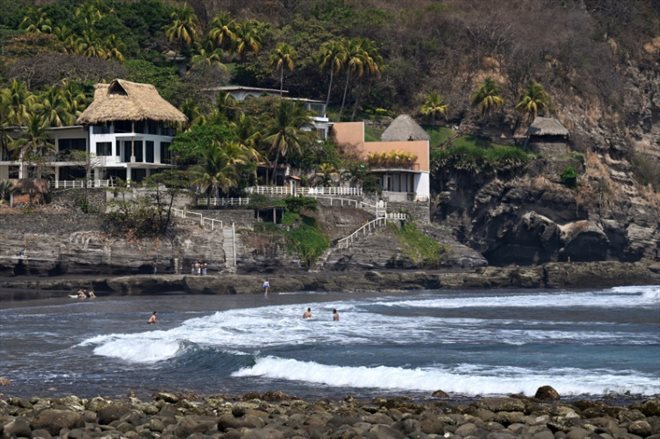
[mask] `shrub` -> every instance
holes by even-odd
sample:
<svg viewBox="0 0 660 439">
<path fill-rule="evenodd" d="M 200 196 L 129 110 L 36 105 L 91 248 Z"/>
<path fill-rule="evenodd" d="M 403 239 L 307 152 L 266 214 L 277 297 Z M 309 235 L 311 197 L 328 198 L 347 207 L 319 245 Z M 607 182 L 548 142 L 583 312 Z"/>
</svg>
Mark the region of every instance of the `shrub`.
<svg viewBox="0 0 660 439">
<path fill-rule="evenodd" d="M 309 267 L 329 248 L 330 242 L 329 240 L 318 227 L 315 220 L 313 218 L 302 216 L 302 222 L 296 227 L 292 228 L 286 232 L 286 238 L 290 251 L 298 255 L 305 266 Z"/>
<path fill-rule="evenodd" d="M 564 169 L 560 175 L 561 182 L 566 186 L 574 189 L 577 185 L 577 172 L 573 167 L 569 166 Z"/>
<path fill-rule="evenodd" d="M 444 254 L 449 250 L 419 230 L 414 223 L 407 222 L 400 228 L 392 226 L 402 246 L 402 251 L 417 264 L 424 264 L 433 267 L 437 267 L 440 263 Z"/>
</svg>

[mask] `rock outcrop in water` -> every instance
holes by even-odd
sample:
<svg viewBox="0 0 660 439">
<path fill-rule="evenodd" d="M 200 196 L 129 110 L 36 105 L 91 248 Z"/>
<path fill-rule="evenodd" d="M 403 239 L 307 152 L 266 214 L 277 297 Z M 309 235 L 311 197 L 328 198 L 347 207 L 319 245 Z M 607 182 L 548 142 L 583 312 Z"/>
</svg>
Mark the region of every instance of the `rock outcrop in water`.
<svg viewBox="0 0 660 439">
<path fill-rule="evenodd" d="M 405 397 L 385 397 L 362 401 L 349 396 L 342 400 L 303 401 L 280 392 L 254 393 L 235 398 L 219 395 L 203 398 L 160 392 L 151 401 L 130 397 L 123 399 L 107 399 L 99 397 L 84 399 L 74 396 L 59 398 L 20 398 L 0 395 L 0 432 L 5 438 L 20 437 L 46 438 L 57 437 L 82 438 L 104 437 L 147 438 L 167 437 L 178 438 L 390 438 L 465 438 L 470 437 L 507 438 L 522 437 L 545 438 L 584 438 L 589 437 L 648 438 L 657 439 L 660 435 L 660 399 L 648 399 L 626 405 L 615 405 L 602 401 L 548 402 L 522 397 L 457 400 L 443 398 L 417 402 Z"/>
</svg>

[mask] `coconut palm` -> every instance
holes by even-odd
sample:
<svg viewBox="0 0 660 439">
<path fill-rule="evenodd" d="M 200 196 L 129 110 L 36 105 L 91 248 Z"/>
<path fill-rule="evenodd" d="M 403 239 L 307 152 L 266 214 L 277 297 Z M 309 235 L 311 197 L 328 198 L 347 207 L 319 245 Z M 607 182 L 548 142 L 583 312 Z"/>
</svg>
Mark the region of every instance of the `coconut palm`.
<svg viewBox="0 0 660 439">
<path fill-rule="evenodd" d="M 80 88 L 67 80 L 62 80 L 61 91 L 66 110 L 68 114 L 68 118 L 65 124 L 69 125 L 73 124 L 82 111 L 88 106 L 90 100 Z"/>
<path fill-rule="evenodd" d="M 22 125 L 27 122 L 38 105 L 36 96 L 30 93 L 26 84 L 13 78 L 8 88 L 0 90 L 3 95 L 3 100 L 8 109 L 7 112 L 7 123 L 15 125 Z"/>
<path fill-rule="evenodd" d="M 339 73 L 344 68 L 347 55 L 346 48 L 346 44 L 344 40 L 332 40 L 326 42 L 321 46 L 320 55 L 320 61 L 319 66 L 322 72 L 323 71 L 328 68 L 330 76 L 326 101 L 326 108 L 329 104 L 334 75 Z"/>
<path fill-rule="evenodd" d="M 20 27 L 30 33 L 51 33 L 53 30 L 52 21 L 45 12 L 42 12 L 38 7 L 28 8 L 27 13 L 21 22 Z"/>
<path fill-rule="evenodd" d="M 56 127 L 67 125 L 70 119 L 70 114 L 68 111 L 67 104 L 61 87 L 51 86 L 44 91 L 40 96 L 40 115 L 44 118 L 45 122 L 48 126 L 58 126 Z"/>
<path fill-rule="evenodd" d="M 192 9 L 186 7 L 176 11 L 171 14 L 171 23 L 165 27 L 165 34 L 168 40 L 177 44 L 181 50 L 184 50 L 192 45 L 198 39 L 199 31 L 199 23 L 197 18 Z"/>
<path fill-rule="evenodd" d="M 275 69 L 280 71 L 280 96 L 283 96 L 283 88 L 284 73 L 285 66 L 289 71 L 293 71 L 295 66 L 296 51 L 289 45 L 285 43 L 279 43 L 276 48 L 270 59 L 271 64 Z"/>
<path fill-rule="evenodd" d="M 115 59 L 120 62 L 124 63 L 125 58 L 122 52 L 122 49 L 124 45 L 122 41 L 114 34 L 111 34 L 106 40 L 104 46 L 104 58 L 109 59 Z"/>
<path fill-rule="evenodd" d="M 528 86 L 524 93 L 520 97 L 518 102 L 515 108 L 527 115 L 528 120 L 532 120 L 536 117 L 537 112 L 545 110 L 550 104 L 550 97 L 541 84 L 533 80 Z"/>
<path fill-rule="evenodd" d="M 212 19 L 208 33 L 208 39 L 215 47 L 223 49 L 229 48 L 236 39 L 235 29 L 236 31 L 236 22 L 231 17 L 229 13 L 224 11 L 215 15 Z"/>
<path fill-rule="evenodd" d="M 234 47 L 234 51 L 241 59 L 245 59 L 248 53 L 258 54 L 262 46 L 262 40 L 265 29 L 265 25 L 259 21 L 253 20 L 247 20 L 247 21 L 237 24 L 235 32 Z"/>
<path fill-rule="evenodd" d="M 42 168 L 43 164 L 47 159 L 48 154 L 55 152 L 55 146 L 52 141 L 48 138 L 46 131 L 47 124 L 44 118 L 38 114 L 31 114 L 26 122 L 25 128 L 22 132 L 20 137 L 10 142 L 9 148 L 13 151 L 17 151 L 19 158 L 19 178 L 23 178 L 22 173 L 24 160 L 30 163 L 36 164 L 37 173 L 36 177 L 41 179 Z"/>
<path fill-rule="evenodd" d="M 308 123 L 308 117 L 302 106 L 295 102 L 285 100 L 281 100 L 277 109 L 277 113 L 272 124 L 269 128 L 264 140 L 270 145 L 270 152 L 274 157 L 274 161 L 271 182 L 274 185 L 276 181 L 276 175 L 280 157 L 285 158 L 287 154 L 290 150 L 301 151 L 305 135 L 301 132 L 301 128 Z"/>
<path fill-rule="evenodd" d="M 221 51 L 217 49 L 212 50 L 208 50 L 202 47 L 199 47 L 194 54 L 191 59 L 193 66 L 213 66 L 222 67 L 224 66 L 221 60 Z"/>
<path fill-rule="evenodd" d="M 79 23 L 83 23 L 85 28 L 89 29 L 93 29 L 97 24 L 103 17 L 103 14 L 99 8 L 103 4 L 87 2 L 79 6 L 74 9 L 74 16 Z"/>
<path fill-rule="evenodd" d="M 503 107 L 504 101 L 501 95 L 501 88 L 492 78 L 488 77 L 480 87 L 479 89 L 474 92 L 471 98 L 471 106 L 479 106 L 481 114 L 484 115 L 490 114 L 497 109 Z"/>
<path fill-rule="evenodd" d="M 420 113 L 426 116 L 430 116 L 434 120 L 439 113 L 445 117 L 447 116 L 448 106 L 444 101 L 443 97 L 437 92 L 431 92 L 426 98 L 420 109 Z"/>
<path fill-rule="evenodd" d="M 346 72 L 346 79 L 342 101 L 340 109 L 340 117 L 343 111 L 351 77 L 361 78 L 367 74 L 379 74 L 379 68 L 380 56 L 371 41 L 363 38 L 355 38 L 347 41 L 346 48 L 346 58 L 345 62 Z"/>
<path fill-rule="evenodd" d="M 208 206 L 210 203 L 211 192 L 217 198 L 221 189 L 224 193 L 238 185 L 240 173 L 239 170 L 241 166 L 246 165 L 250 159 L 245 146 L 234 141 L 222 142 L 216 140 L 204 146 L 199 150 L 200 158 L 199 164 L 192 168 L 193 179 L 193 183 L 199 186 L 201 191 L 207 193 Z"/>
</svg>

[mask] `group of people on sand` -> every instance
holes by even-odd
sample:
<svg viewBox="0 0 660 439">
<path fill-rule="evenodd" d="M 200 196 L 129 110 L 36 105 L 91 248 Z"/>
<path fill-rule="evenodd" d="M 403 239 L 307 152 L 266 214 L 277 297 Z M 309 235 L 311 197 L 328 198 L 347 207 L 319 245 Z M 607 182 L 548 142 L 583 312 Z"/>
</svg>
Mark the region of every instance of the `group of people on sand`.
<svg viewBox="0 0 660 439">
<path fill-rule="evenodd" d="M 309 306 L 304 312 L 302 318 L 306 320 L 308 319 L 312 319 L 312 314 L 311 309 Z M 333 308 L 332 313 L 332 320 L 335 321 L 339 321 L 339 314 L 335 308 Z"/>
<path fill-rule="evenodd" d="M 208 271 L 208 265 L 206 261 L 201 260 L 197 260 L 192 264 L 191 273 L 191 274 L 196 275 L 204 276 L 207 275 Z"/>
<path fill-rule="evenodd" d="M 80 288 L 77 292 L 77 298 L 80 299 L 85 299 L 89 298 L 92 299 L 96 297 L 95 293 L 92 289 L 88 290 L 85 288 Z"/>
</svg>

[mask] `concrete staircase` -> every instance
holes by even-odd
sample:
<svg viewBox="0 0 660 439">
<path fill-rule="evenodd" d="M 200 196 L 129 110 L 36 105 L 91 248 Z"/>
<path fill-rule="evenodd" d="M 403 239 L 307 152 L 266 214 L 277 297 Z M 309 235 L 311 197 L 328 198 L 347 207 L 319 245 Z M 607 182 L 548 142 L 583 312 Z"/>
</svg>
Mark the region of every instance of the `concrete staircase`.
<svg viewBox="0 0 660 439">
<path fill-rule="evenodd" d="M 222 227 L 223 243 L 223 249 L 225 256 L 226 269 L 231 272 L 235 272 L 237 267 L 236 266 L 236 260 L 238 252 L 238 237 L 235 233 L 234 227 Z"/>
</svg>

